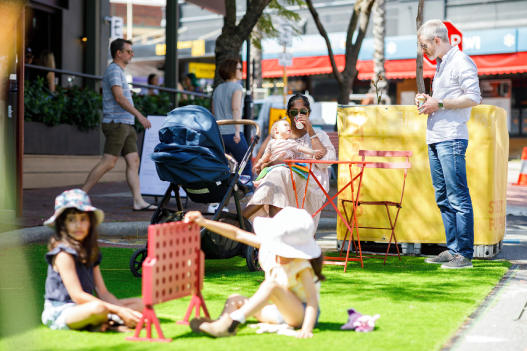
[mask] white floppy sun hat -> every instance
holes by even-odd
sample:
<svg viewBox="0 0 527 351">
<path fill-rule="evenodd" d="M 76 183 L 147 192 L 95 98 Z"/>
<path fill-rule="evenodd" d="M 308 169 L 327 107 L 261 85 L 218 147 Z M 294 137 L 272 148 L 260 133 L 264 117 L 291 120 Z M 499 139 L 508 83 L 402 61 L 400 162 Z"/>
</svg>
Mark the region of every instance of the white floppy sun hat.
<svg viewBox="0 0 527 351">
<path fill-rule="evenodd" d="M 255 233 L 262 241 L 262 247 L 276 255 L 288 258 L 313 259 L 319 257 L 322 252 L 315 239 L 315 226 L 311 215 L 305 210 L 292 207 L 286 207 L 279 212 L 274 218 L 259 217 L 255 218 L 254 225 Z"/>
<path fill-rule="evenodd" d="M 68 208 L 75 208 L 81 211 L 88 212 L 94 212 L 96 220 L 96 224 L 95 222 L 94 225 L 98 225 L 103 222 L 104 218 L 104 212 L 101 210 L 91 205 L 91 201 L 86 193 L 80 189 L 74 189 L 65 191 L 56 198 L 55 203 L 55 214 L 43 224 L 51 228 L 55 228 L 55 222 L 58 217 Z"/>
</svg>

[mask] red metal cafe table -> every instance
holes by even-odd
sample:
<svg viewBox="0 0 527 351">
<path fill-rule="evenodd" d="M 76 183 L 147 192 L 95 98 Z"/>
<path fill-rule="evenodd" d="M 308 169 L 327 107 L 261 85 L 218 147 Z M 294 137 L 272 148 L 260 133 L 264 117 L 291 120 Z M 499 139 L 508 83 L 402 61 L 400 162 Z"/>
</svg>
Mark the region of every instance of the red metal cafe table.
<svg viewBox="0 0 527 351">
<path fill-rule="evenodd" d="M 357 167 L 361 171 L 353 178 L 352 169 L 352 165 L 364 165 L 371 164 L 374 162 L 366 161 L 322 160 L 308 159 L 293 159 L 291 160 L 284 160 L 290 170 L 297 208 L 303 208 L 305 203 L 309 182 L 312 177 L 323 192 L 328 200 L 313 214 L 313 218 L 329 204 L 331 204 L 347 228 L 350 234 L 350 239 L 347 250 L 346 257 L 325 257 L 324 264 L 340 265 L 344 266 L 344 272 L 346 272 L 348 261 L 359 261 L 363 269 L 363 257 L 361 249 L 359 231 L 356 217 L 358 200 L 364 172 L 366 167 Z M 350 181 L 331 198 L 312 171 L 313 164 L 347 164 L 349 167 L 350 177 Z M 296 183 L 293 176 L 292 164 L 299 163 L 309 164 L 309 176 L 306 182 L 305 191 L 301 207 L 299 205 Z M 351 225 L 344 217 L 338 208 L 332 201 L 348 187 L 351 187 L 351 196 L 354 210 Z M 351 245 L 353 229 L 355 229 L 358 245 L 357 245 L 359 254 L 355 257 L 349 257 L 349 251 Z M 353 182 L 357 179 L 359 179 L 356 193 Z M 345 237 L 343 244 L 347 241 Z"/>
</svg>

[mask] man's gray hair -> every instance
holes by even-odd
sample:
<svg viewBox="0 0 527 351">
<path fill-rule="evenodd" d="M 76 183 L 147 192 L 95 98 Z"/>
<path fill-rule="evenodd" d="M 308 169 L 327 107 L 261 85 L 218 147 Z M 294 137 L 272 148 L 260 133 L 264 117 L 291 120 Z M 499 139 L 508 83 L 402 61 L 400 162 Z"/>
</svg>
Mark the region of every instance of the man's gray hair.
<svg viewBox="0 0 527 351">
<path fill-rule="evenodd" d="M 443 42 L 447 43 L 449 42 L 448 35 L 448 29 L 441 20 L 437 19 L 435 20 L 430 20 L 426 22 L 421 26 L 417 32 L 417 37 L 424 36 L 425 40 L 430 41 L 436 38 L 440 38 Z"/>
</svg>

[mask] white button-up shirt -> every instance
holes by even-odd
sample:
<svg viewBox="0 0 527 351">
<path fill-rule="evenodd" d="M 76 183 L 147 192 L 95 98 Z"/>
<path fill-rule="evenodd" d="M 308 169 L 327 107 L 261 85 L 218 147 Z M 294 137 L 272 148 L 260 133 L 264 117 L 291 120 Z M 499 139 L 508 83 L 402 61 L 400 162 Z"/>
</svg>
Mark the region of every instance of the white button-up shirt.
<svg viewBox="0 0 527 351">
<path fill-rule="evenodd" d="M 433 81 L 433 93 L 432 97 L 439 100 L 455 98 L 464 95 L 478 104 L 481 102 L 481 97 L 477 72 L 477 67 L 471 58 L 460 50 L 456 45 L 443 56 L 443 59 L 437 58 L 437 66 L 435 75 Z M 427 127 L 427 144 L 437 143 L 449 140 L 460 139 L 469 140 L 467 124 L 471 113 L 471 107 L 460 109 L 439 109 L 428 116 Z"/>
</svg>

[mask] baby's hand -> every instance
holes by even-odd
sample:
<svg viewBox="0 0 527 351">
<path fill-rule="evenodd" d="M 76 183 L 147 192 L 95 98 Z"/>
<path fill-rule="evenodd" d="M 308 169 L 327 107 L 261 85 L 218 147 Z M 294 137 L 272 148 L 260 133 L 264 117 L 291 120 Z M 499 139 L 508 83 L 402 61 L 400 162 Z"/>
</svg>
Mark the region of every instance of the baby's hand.
<svg viewBox="0 0 527 351">
<path fill-rule="evenodd" d="M 260 173 L 262 164 L 258 163 L 253 167 L 253 171 L 256 173 Z"/>
<path fill-rule="evenodd" d="M 321 159 L 324 155 L 323 151 L 321 150 L 314 150 L 314 155 L 316 159 Z"/>
<path fill-rule="evenodd" d="M 194 222 L 198 224 L 199 225 L 201 225 L 205 219 L 201 213 L 202 212 L 196 211 L 192 211 L 187 213 L 186 214 L 184 220 L 186 223 L 190 222 Z"/>
</svg>

